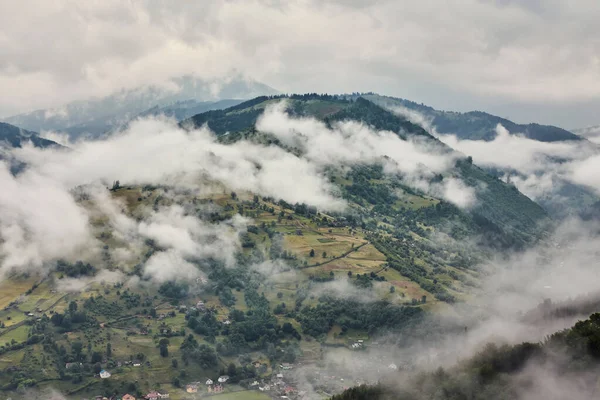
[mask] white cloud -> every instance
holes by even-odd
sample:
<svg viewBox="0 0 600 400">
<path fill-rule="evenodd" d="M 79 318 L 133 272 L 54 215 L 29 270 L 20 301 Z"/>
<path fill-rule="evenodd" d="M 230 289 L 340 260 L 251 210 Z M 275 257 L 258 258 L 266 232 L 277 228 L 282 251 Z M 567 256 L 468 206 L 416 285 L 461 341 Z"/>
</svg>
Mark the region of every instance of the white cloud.
<svg viewBox="0 0 600 400">
<path fill-rule="evenodd" d="M 166 250 L 168 251 L 154 253 L 144 265 L 144 277 L 148 278 L 157 283 L 161 283 L 172 280 L 179 280 L 190 281 L 200 277 L 201 273 L 194 265 L 184 259 L 180 253 L 174 250 Z"/>
<path fill-rule="evenodd" d="M 496 136 L 493 141 L 471 140 L 461 140 L 455 135 L 439 135 L 440 140 L 456 150 L 473 157 L 474 163 L 479 165 L 503 168 L 511 168 L 524 173 L 531 173 L 546 169 L 550 165 L 556 162 L 550 158 L 560 158 L 566 160 L 578 159 L 592 150 L 586 147 L 586 143 L 570 142 L 542 142 L 519 136 L 519 132 L 510 132 L 499 123 L 496 128 Z"/>
<path fill-rule="evenodd" d="M 15 178 L 4 163 L 0 163 L 0 182 L 5 190 L 0 193 L 0 272 L 5 273 L 15 267 L 37 269 L 56 259 L 89 259 L 100 254 L 99 242 L 94 239 L 100 228 L 91 226 L 92 219 L 105 221 L 114 240 L 109 252 L 115 264 L 127 268 L 143 251 L 145 238 L 153 239 L 161 247 L 171 250 L 169 260 L 175 262 L 173 257 L 190 260 L 212 257 L 232 266 L 239 243 L 238 233 L 245 229 L 247 220 L 238 216 L 219 224 L 207 224 L 177 205 L 148 212 L 140 211 L 141 222 L 127 214 L 126 205 L 112 198 L 105 187 L 118 179 L 124 184 L 162 184 L 209 193 L 219 184 L 218 190 L 248 191 L 285 200 L 291 203 L 301 202 L 329 210 L 343 210 L 345 202 L 333 194 L 334 187 L 314 164 L 274 146 L 264 146 L 242 141 L 231 145 L 219 144 L 211 132 L 204 128 L 188 132 L 167 121 L 145 120 L 136 122 L 125 132 L 103 140 L 72 143 L 72 149 L 41 149 L 28 146 L 12 150 L 12 156 L 27 163 L 27 169 Z M 75 201 L 74 195 L 88 198 L 86 208 Z"/>
<path fill-rule="evenodd" d="M 457 178 L 450 178 L 439 184 L 433 184 L 428 181 L 435 174 L 447 171 L 453 166 L 459 155 L 427 139 L 410 138 L 406 140 L 401 139 L 396 133 L 388 131 L 376 131 L 361 123 L 353 121 L 343 121 L 334 123 L 331 129 L 322 122 L 312 118 L 294 118 L 285 113 L 286 102 L 280 102 L 268 107 L 257 122 L 256 126 L 258 130 L 273 134 L 285 144 L 302 151 L 302 156 L 322 168 L 329 166 L 349 166 L 359 164 L 382 164 L 386 173 L 399 175 L 408 183 L 428 193 L 445 199 L 461 207 L 469 207 L 475 203 L 475 191 Z"/>
<path fill-rule="evenodd" d="M 155 240 L 159 246 L 173 249 L 188 259 L 212 258 L 222 260 L 229 266 L 233 266 L 236 252 L 240 250 L 239 234 L 245 231 L 248 220 L 238 215 L 230 220 L 217 224 L 206 223 L 193 216 L 184 214 L 182 207 L 178 206 L 173 206 L 165 210 L 151 214 L 147 221 L 142 221 L 139 225 L 139 233 L 143 236 Z"/>
<path fill-rule="evenodd" d="M 88 216 L 84 209 L 77 204 L 61 182 L 35 171 L 27 171 L 17 177 L 12 176 L 4 162 L 0 162 L 0 230 L 0 274 L 4 275 L 13 268 L 38 269 L 47 261 L 76 255 L 84 252 L 93 241 Z"/>
<path fill-rule="evenodd" d="M 14 152 L 23 160 L 64 183 L 67 187 L 96 182 L 108 183 L 118 179 L 129 184 L 166 183 L 193 188 L 203 181 L 216 181 L 233 190 L 245 190 L 283 199 L 291 203 L 302 202 L 328 209 L 342 209 L 345 203 L 331 194 L 333 187 L 307 160 L 297 157 L 274 146 L 267 147 L 243 141 L 228 146 L 217 143 L 213 134 L 204 128 L 188 132 L 175 126 L 172 122 L 149 119 L 135 122 L 126 132 L 105 140 L 74 143 L 72 152 L 42 150 L 34 148 L 27 148 Z"/>
</svg>

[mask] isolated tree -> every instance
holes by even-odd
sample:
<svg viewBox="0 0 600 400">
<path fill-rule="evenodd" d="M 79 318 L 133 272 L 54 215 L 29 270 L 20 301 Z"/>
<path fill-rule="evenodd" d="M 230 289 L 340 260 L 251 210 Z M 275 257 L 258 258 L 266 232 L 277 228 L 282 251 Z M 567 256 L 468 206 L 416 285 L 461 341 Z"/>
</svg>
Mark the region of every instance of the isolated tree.
<svg viewBox="0 0 600 400">
<path fill-rule="evenodd" d="M 391 292 L 389 293 L 395 293 L 395 286 L 391 286 L 389 291 Z"/>
<path fill-rule="evenodd" d="M 314 257 L 315 256 L 315 252 L 314 249 L 311 249 L 309 255 L 310 257 Z"/>
<path fill-rule="evenodd" d="M 113 182 L 113 185 L 111 190 L 115 191 L 116 190 L 120 188 L 120 184 L 119 180 L 117 180 Z"/>
<path fill-rule="evenodd" d="M 425 304 L 427 299 L 426 295 L 423 295 L 421 299 L 421 301 L 424 305 Z"/>
<path fill-rule="evenodd" d="M 79 341 L 78 341 L 71 343 L 71 349 L 75 357 L 75 358 L 79 359 L 83 349 L 83 343 Z"/>
<path fill-rule="evenodd" d="M 106 348 L 106 354 L 107 358 L 110 358 L 112 355 L 112 348 L 111 343 L 107 343 Z"/>
<path fill-rule="evenodd" d="M 327 256 L 327 252 L 325 251 L 323 251 L 322 256 L 322 258 L 326 258 Z"/>
<path fill-rule="evenodd" d="M 100 352 L 94 351 L 92 354 L 91 359 L 91 363 L 98 363 L 102 361 L 102 355 Z"/>
<path fill-rule="evenodd" d="M 332 271 L 330 271 L 330 277 L 334 278 L 332 277 L 334 277 L 334 272 Z"/>
<path fill-rule="evenodd" d="M 234 363 L 230 363 L 228 366 L 227 370 L 227 374 L 232 377 L 236 375 L 237 374 L 237 370 L 235 365 Z"/>
<path fill-rule="evenodd" d="M 160 349 L 159 347 L 161 357 L 165 357 L 164 358 L 168 357 L 169 353 L 168 351 L 168 347 L 166 346 L 162 346 L 161 344 Z"/>
<path fill-rule="evenodd" d="M 352 271 L 348 271 L 348 277 L 352 277 Z"/>
</svg>

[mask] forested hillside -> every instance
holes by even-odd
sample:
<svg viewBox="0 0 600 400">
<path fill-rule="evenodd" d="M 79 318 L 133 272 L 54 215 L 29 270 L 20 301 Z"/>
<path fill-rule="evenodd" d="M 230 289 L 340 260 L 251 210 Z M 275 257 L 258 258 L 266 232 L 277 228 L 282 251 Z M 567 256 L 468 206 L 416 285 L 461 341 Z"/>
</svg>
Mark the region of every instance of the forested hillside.
<svg viewBox="0 0 600 400">
<path fill-rule="evenodd" d="M 586 320 L 576 323 L 572 328 L 558 332 L 546 338 L 541 343 L 523 343 L 511 346 L 499 346 L 490 344 L 472 358 L 463 361 L 457 366 L 447 369 L 439 368 L 435 371 L 420 373 L 410 378 L 405 375 L 392 376 L 375 386 L 364 385 L 349 389 L 343 393 L 332 397 L 333 400 L 441 399 L 488 399 L 492 400 L 501 399 L 559 398 L 589 399 L 596 398 L 600 384 L 597 373 L 600 363 L 600 314 L 594 313 Z M 571 386 L 570 382 L 578 382 Z"/>
<path fill-rule="evenodd" d="M 456 112 L 437 110 L 426 105 L 403 99 L 372 94 L 366 94 L 364 97 L 386 107 L 401 107 L 418 112 L 431 120 L 431 124 L 435 127 L 440 134 L 451 134 L 456 135 L 461 139 L 490 141 L 496 137 L 496 126 L 500 124 L 513 134 L 519 134 L 531 139 L 543 142 L 574 141 L 583 140 L 580 136 L 559 127 L 533 123 L 527 124 L 517 124 L 505 118 L 499 117 L 482 111 Z"/>
</svg>

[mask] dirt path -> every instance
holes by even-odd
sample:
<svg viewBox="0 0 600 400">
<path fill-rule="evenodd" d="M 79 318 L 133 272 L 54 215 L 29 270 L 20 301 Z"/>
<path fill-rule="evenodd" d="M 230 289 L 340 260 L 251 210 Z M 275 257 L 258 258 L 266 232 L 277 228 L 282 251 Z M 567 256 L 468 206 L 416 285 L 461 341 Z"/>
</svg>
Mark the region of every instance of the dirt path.
<svg viewBox="0 0 600 400">
<path fill-rule="evenodd" d="M 369 242 L 365 242 L 358 246 L 353 248 L 350 250 L 344 253 L 339 256 L 335 257 L 323 262 L 308 265 L 299 267 L 299 269 L 303 269 L 312 267 L 316 267 L 328 264 L 329 263 L 346 257 L 350 254 L 369 244 Z"/>
</svg>

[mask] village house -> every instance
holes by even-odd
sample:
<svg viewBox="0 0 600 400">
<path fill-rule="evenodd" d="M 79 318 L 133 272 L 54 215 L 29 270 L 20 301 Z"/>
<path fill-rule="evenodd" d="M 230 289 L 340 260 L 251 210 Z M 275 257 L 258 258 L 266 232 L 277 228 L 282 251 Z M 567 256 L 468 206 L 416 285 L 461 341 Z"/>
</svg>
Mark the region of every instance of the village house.
<svg viewBox="0 0 600 400">
<path fill-rule="evenodd" d="M 214 383 L 211 379 L 207 379 L 206 384 L 207 385 L 212 385 Z"/>
<path fill-rule="evenodd" d="M 69 369 L 74 367 L 77 366 L 81 367 L 84 365 L 81 363 L 66 363 L 65 365 L 65 369 Z"/>
<path fill-rule="evenodd" d="M 284 370 L 289 370 L 293 368 L 293 366 L 291 364 L 287 363 L 282 363 L 284 364 L 280 364 L 280 368 Z"/>
<path fill-rule="evenodd" d="M 296 392 L 296 389 L 290 386 L 286 386 L 284 389 L 284 393 L 287 395 L 292 394 Z"/>
<path fill-rule="evenodd" d="M 218 384 L 217 385 L 211 386 L 208 387 L 208 392 L 211 393 L 221 393 L 223 390 L 223 386 Z"/>
<path fill-rule="evenodd" d="M 199 384 L 197 383 L 191 383 L 187 385 L 186 386 L 186 392 L 189 393 L 197 393 L 198 391 Z"/>
<path fill-rule="evenodd" d="M 229 380 L 229 376 L 225 375 L 224 376 L 220 376 L 218 379 L 219 384 L 220 383 L 224 383 L 228 381 Z"/>
<path fill-rule="evenodd" d="M 144 398 L 147 400 L 167 399 L 169 398 L 169 394 L 167 393 L 161 393 L 157 391 L 150 391 Z"/>
<path fill-rule="evenodd" d="M 205 311 L 206 307 L 205 303 L 201 300 L 197 302 L 196 306 L 197 310 L 201 311 Z"/>
<path fill-rule="evenodd" d="M 132 395 L 128 394 L 124 394 L 126 395 L 123 395 L 121 399 L 124 400 L 136 400 L 136 398 Z"/>
<path fill-rule="evenodd" d="M 250 384 L 251 387 L 258 386 L 259 384 L 259 382 L 255 380 L 255 381 Z"/>
<path fill-rule="evenodd" d="M 100 378 L 104 379 L 112 377 L 111 376 L 111 375 L 108 371 L 104 370 L 101 370 L 99 376 L 100 374 Z"/>
</svg>

